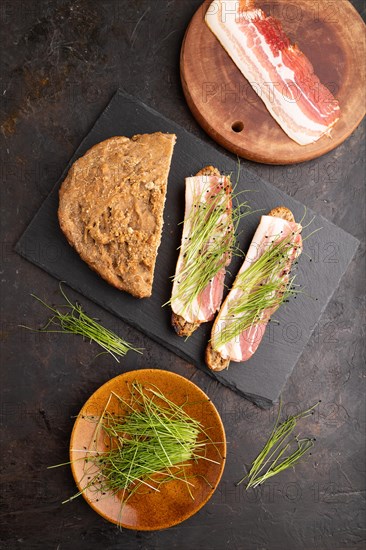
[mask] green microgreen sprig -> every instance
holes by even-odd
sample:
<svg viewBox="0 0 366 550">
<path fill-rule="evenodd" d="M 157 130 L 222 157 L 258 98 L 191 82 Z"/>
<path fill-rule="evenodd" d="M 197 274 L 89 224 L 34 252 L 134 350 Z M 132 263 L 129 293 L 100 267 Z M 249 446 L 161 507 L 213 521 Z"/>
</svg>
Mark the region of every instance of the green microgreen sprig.
<svg viewBox="0 0 366 550">
<path fill-rule="evenodd" d="M 155 386 L 144 387 L 136 381 L 130 385 L 130 399 L 125 399 L 115 393 L 111 392 L 103 411 L 97 422 L 89 449 L 80 450 L 83 456 L 79 459 L 84 461 L 84 475 L 80 483 L 85 482 L 81 490 L 63 502 L 68 502 L 76 498 L 88 490 L 96 494 L 96 499 L 117 494 L 121 500 L 121 508 L 136 491 L 144 487 L 158 492 L 162 484 L 175 480 L 184 482 L 193 500 L 191 477 L 189 471 L 193 463 L 199 460 L 204 460 L 218 464 L 221 463 L 206 456 L 207 445 L 213 445 L 221 459 L 217 442 L 212 441 L 200 422 L 187 414 L 183 409 L 188 403 L 179 406 L 173 402 Z M 121 413 L 115 413 L 116 406 Z"/>
<path fill-rule="evenodd" d="M 292 435 L 294 430 L 297 426 L 299 420 L 308 416 L 314 414 L 314 408 L 318 406 L 320 402 L 315 404 L 306 410 L 296 415 L 290 416 L 283 422 L 279 423 L 281 411 L 281 401 L 280 403 L 277 418 L 273 429 L 263 449 L 253 462 L 249 472 L 236 484 L 238 485 L 247 479 L 246 489 L 257 487 L 273 476 L 291 467 L 295 466 L 302 457 L 310 451 L 314 444 L 315 438 L 300 438 Z"/>
<path fill-rule="evenodd" d="M 240 273 L 235 281 L 233 288 L 240 291 L 241 296 L 237 299 L 228 302 L 226 314 L 220 317 L 221 322 L 220 329 L 213 336 L 211 341 L 212 347 L 216 350 L 231 341 L 237 338 L 240 334 L 254 325 L 261 322 L 263 312 L 267 310 L 275 310 L 292 295 L 299 292 L 294 283 L 296 276 L 289 277 L 289 263 L 291 255 L 295 253 L 297 246 L 293 242 L 295 232 L 282 239 L 278 236 L 274 236 L 272 241 L 262 255 L 250 265 L 247 269 Z"/>
<path fill-rule="evenodd" d="M 182 266 L 178 273 L 173 277 L 174 284 L 172 297 L 167 303 L 178 301 L 185 305 L 185 310 L 188 310 L 207 286 L 214 278 L 227 264 L 233 254 L 238 254 L 239 250 L 236 245 L 236 233 L 240 220 L 252 212 L 247 201 L 240 201 L 241 192 L 232 195 L 230 180 L 227 176 L 227 183 L 222 183 L 218 192 L 206 188 L 201 192 L 194 195 L 190 215 L 184 220 L 184 224 L 189 224 L 190 232 L 180 247 L 182 256 Z M 207 201 L 205 196 L 210 193 Z"/>
<path fill-rule="evenodd" d="M 123 356 L 130 350 L 138 353 L 142 353 L 141 349 L 135 347 L 124 340 L 116 334 L 103 326 L 94 319 L 90 317 L 83 311 L 82 306 L 78 303 L 73 304 L 66 295 L 60 283 L 60 290 L 67 303 L 61 306 L 53 307 L 48 304 L 34 294 L 30 295 L 54 313 L 42 328 L 36 329 L 24 325 L 20 325 L 20 327 L 36 332 L 71 334 L 79 334 L 90 341 L 94 341 L 106 351 L 101 353 L 109 353 L 119 363 L 118 356 Z M 52 325 L 60 328 L 58 329 L 51 329 Z"/>
</svg>

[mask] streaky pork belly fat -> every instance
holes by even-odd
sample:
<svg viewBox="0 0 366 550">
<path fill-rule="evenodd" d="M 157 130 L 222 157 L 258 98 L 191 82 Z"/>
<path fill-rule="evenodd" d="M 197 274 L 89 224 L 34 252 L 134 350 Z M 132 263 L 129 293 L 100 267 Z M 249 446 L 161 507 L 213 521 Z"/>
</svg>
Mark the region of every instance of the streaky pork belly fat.
<svg viewBox="0 0 366 550">
<path fill-rule="evenodd" d="M 222 341 L 221 335 L 226 331 L 230 331 L 233 326 L 240 321 L 240 316 L 229 315 L 233 305 L 250 300 L 251 293 L 256 290 L 251 284 L 250 280 L 246 281 L 242 275 L 272 246 L 285 241 L 286 264 L 276 271 L 276 269 L 269 273 L 267 279 L 262 280 L 260 284 L 266 284 L 270 279 L 279 278 L 283 284 L 283 289 L 289 283 L 292 264 L 302 251 L 301 225 L 278 217 L 267 215 L 262 217 L 244 261 L 231 290 L 222 306 L 214 325 L 211 340 L 212 347 L 224 359 L 238 362 L 248 360 L 256 351 L 263 337 L 267 325 L 272 315 L 277 309 L 279 305 L 258 311 L 258 321 L 254 323 L 231 339 Z"/>
<path fill-rule="evenodd" d="M 332 128 L 339 118 L 340 110 L 338 102 L 327 88 L 323 85 L 315 74 L 312 64 L 296 45 L 291 44 L 282 27 L 280 21 L 273 17 L 269 17 L 260 9 L 256 9 L 253 0 L 214 0 L 208 9 L 205 18 L 207 24 L 240 70 L 264 102 L 269 112 L 290 138 L 302 146 L 318 141 L 324 134 L 330 136 Z"/>
<path fill-rule="evenodd" d="M 185 214 L 181 246 L 175 274 L 172 293 L 171 306 L 174 313 L 181 316 L 189 323 L 202 323 L 212 320 L 215 314 L 219 310 L 222 300 L 224 287 L 225 269 L 231 260 L 231 253 L 225 252 L 220 255 L 221 249 L 230 250 L 229 244 L 232 238 L 232 203 L 230 179 L 226 176 L 199 175 L 186 178 L 185 205 Z M 213 209 L 215 209 L 215 225 L 211 226 Z M 209 273 L 214 275 L 205 281 Z M 185 280 L 192 282 L 188 285 L 185 284 Z M 184 284 L 184 293 L 180 290 Z"/>
</svg>

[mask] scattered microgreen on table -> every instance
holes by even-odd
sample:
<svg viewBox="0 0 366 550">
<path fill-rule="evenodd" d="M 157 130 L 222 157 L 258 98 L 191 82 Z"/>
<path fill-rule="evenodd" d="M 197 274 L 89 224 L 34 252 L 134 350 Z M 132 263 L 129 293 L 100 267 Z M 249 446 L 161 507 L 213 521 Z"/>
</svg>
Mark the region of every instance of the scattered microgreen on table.
<svg viewBox="0 0 366 550">
<path fill-rule="evenodd" d="M 30 294 L 53 313 L 45 325 L 39 329 L 35 329 L 21 324 L 20 327 L 37 332 L 50 333 L 79 334 L 90 341 L 94 341 L 106 351 L 101 353 L 109 353 L 119 363 L 118 356 L 124 356 L 130 350 L 138 353 L 142 353 L 141 349 L 135 347 L 121 338 L 116 334 L 103 326 L 85 313 L 79 303 L 73 304 L 66 295 L 60 283 L 60 290 L 67 303 L 63 305 L 52 307 L 34 294 Z M 54 326 L 59 328 L 57 329 L 49 328 Z"/>
<path fill-rule="evenodd" d="M 289 416 L 286 420 L 281 423 L 279 422 L 281 411 L 281 401 L 280 404 L 278 414 L 274 427 L 263 449 L 253 462 L 250 470 L 237 484 L 241 484 L 244 480 L 248 479 L 246 489 L 257 487 L 273 476 L 295 465 L 306 454 L 310 451 L 314 444 L 315 438 L 300 438 L 292 435 L 298 421 L 314 413 L 314 408 L 318 406 L 320 401 L 311 407 L 297 415 Z"/>
</svg>

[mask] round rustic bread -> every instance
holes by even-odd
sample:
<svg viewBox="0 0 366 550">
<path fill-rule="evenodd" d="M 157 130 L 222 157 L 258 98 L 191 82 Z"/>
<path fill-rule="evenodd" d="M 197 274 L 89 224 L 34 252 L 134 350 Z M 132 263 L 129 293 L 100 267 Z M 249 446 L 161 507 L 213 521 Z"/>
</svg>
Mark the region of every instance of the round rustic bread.
<svg viewBox="0 0 366 550">
<path fill-rule="evenodd" d="M 161 238 L 167 182 L 176 135 L 158 133 L 137 135 L 130 138 L 119 136 L 108 139 L 94 146 L 72 165 L 60 189 L 58 216 L 61 228 L 70 244 L 74 247 L 84 261 L 110 284 L 139 298 L 151 296 L 156 257 Z"/>
</svg>

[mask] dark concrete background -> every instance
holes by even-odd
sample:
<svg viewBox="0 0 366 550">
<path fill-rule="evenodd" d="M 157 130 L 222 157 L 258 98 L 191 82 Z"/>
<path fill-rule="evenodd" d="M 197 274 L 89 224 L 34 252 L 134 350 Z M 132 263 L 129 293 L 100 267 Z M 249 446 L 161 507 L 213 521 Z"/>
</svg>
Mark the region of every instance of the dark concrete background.
<svg viewBox="0 0 366 550">
<path fill-rule="evenodd" d="M 2 0 L 0 10 L 3 33 L 0 94 L 2 99 L 1 270 L 1 388 L 2 457 L 1 482 L 1 549 L 97 549 L 102 548 L 219 550 L 226 548 L 245 550 L 339 549 L 364 548 L 365 461 L 364 438 L 365 419 L 363 334 L 365 197 L 364 190 L 365 126 L 364 122 L 342 146 L 318 160 L 292 167 L 271 167 L 244 163 L 268 180 L 360 239 L 363 243 L 325 313 L 285 389 L 283 397 L 287 413 L 322 399 L 317 415 L 303 424 L 303 433 L 316 435 L 317 441 L 312 455 L 293 470 L 281 474 L 256 491 L 233 486 L 260 448 L 271 427 L 276 410 L 262 411 L 84 298 L 80 298 L 87 311 L 147 351 L 140 358 L 130 353 L 119 365 L 104 356 L 95 359 L 96 349 L 74 336 L 32 334 L 19 329 L 17 324 L 39 325 L 45 318 L 45 312 L 30 296 L 31 292 L 57 303 L 59 282 L 12 252 L 16 242 L 61 173 L 65 164 L 119 86 L 210 143 L 192 117 L 183 98 L 179 77 L 179 51 L 184 31 L 201 0 Z M 229 449 L 226 469 L 220 486 L 209 503 L 187 522 L 164 532 L 142 533 L 118 530 L 94 513 L 82 499 L 63 505 L 59 504 L 76 490 L 68 467 L 47 471 L 47 466 L 67 460 L 69 439 L 74 419 L 83 403 L 97 387 L 122 371 L 146 367 L 169 369 L 191 379 L 209 395 L 221 413 L 226 429 Z M 364 0 L 351 0 L 360 13 L 365 12 Z"/>
</svg>

